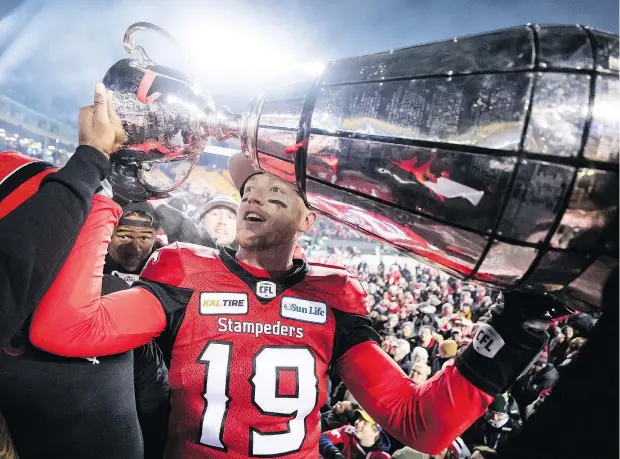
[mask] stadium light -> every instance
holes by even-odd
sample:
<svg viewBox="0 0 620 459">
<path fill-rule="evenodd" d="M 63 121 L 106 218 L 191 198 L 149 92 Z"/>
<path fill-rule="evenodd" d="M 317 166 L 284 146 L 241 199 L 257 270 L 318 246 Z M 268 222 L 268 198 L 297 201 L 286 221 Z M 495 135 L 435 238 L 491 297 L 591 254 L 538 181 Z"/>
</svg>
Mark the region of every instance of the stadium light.
<svg viewBox="0 0 620 459">
<path fill-rule="evenodd" d="M 252 74 L 256 77 L 262 77 L 269 78 L 282 76 L 289 77 L 305 78 L 318 76 L 323 70 L 326 65 L 316 59 L 304 60 L 302 56 L 297 56 L 298 51 L 282 41 L 270 40 L 268 36 L 254 33 L 252 27 L 236 26 L 232 29 L 224 25 L 213 24 L 208 27 L 197 28 L 189 32 L 187 36 L 180 43 L 185 52 L 185 59 L 192 68 L 202 73 L 212 75 L 223 70 L 227 73 Z"/>
</svg>

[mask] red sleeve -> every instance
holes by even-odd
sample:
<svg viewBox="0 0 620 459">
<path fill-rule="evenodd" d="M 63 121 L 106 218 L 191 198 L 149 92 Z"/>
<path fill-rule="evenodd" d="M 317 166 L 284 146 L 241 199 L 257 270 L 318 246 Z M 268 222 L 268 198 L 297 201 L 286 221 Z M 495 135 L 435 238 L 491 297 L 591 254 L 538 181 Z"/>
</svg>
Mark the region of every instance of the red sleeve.
<svg viewBox="0 0 620 459">
<path fill-rule="evenodd" d="M 165 314 L 157 298 L 145 289 L 134 288 L 101 297 L 102 275 L 107 249 L 113 230 L 121 212 L 121 208 L 108 198 L 97 195 L 93 199 L 93 206 L 69 256 L 49 290 L 37 307 L 32 319 L 30 331 L 30 341 L 37 347 L 51 353 L 69 357 L 85 357 L 111 355 L 126 351 L 148 343 L 166 327 Z"/>
<path fill-rule="evenodd" d="M 449 366 L 422 385 L 416 386 L 402 371 L 380 348 L 375 342 L 363 342 L 352 347 L 337 362 L 338 371 L 344 383 L 361 406 L 383 427 L 396 438 L 413 449 L 429 454 L 436 454 L 446 448 L 479 417 L 483 415 L 493 398 L 473 385 L 461 375 L 455 366 Z"/>
<path fill-rule="evenodd" d="M 350 426 L 342 426 L 342 427 L 323 432 L 323 433 L 331 442 L 335 446 L 339 446 L 344 445 L 345 434 L 346 436 L 345 429 Z"/>
</svg>

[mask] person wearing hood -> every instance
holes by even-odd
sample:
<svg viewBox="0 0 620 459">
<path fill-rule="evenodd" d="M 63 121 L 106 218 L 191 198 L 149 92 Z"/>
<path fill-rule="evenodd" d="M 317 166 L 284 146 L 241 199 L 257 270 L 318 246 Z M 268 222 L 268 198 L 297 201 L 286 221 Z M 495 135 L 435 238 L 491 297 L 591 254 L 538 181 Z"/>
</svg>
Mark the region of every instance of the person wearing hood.
<svg viewBox="0 0 620 459">
<path fill-rule="evenodd" d="M 367 459 L 390 458 L 389 452 L 391 445 L 389 438 L 385 431 L 363 410 L 356 410 L 355 415 L 356 419 L 354 425 L 348 425 L 326 432 L 322 433 L 319 443 L 319 449 L 321 456 L 325 459 Z"/>
<path fill-rule="evenodd" d="M 484 416 L 479 419 L 468 429 L 463 433 L 462 437 L 465 443 L 470 447 L 481 445 L 496 449 L 500 443 L 507 441 L 517 427 L 516 422 L 509 416 L 506 397 L 501 394 L 495 397 Z"/>
</svg>

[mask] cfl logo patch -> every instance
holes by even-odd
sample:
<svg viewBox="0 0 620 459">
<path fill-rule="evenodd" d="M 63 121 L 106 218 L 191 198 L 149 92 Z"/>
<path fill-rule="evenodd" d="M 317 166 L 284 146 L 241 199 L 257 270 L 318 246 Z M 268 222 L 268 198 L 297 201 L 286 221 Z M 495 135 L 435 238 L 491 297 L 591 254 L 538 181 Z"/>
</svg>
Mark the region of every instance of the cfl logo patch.
<svg viewBox="0 0 620 459">
<path fill-rule="evenodd" d="M 478 328 L 473 339 L 472 344 L 475 350 L 482 355 L 489 358 L 493 358 L 497 353 L 504 346 L 505 342 L 499 334 L 491 325 L 485 323 L 481 323 Z"/>
<path fill-rule="evenodd" d="M 259 281 L 256 286 L 256 294 L 261 298 L 267 299 L 271 299 L 276 297 L 276 287 L 275 283 L 267 281 Z"/>
</svg>

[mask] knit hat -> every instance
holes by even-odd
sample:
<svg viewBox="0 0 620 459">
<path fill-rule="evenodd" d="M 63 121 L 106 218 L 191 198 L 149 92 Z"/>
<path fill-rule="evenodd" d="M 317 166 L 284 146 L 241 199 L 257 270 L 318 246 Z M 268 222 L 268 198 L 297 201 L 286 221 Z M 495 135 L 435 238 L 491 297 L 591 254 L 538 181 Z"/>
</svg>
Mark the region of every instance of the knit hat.
<svg viewBox="0 0 620 459">
<path fill-rule="evenodd" d="M 493 401 L 490 405 L 487 411 L 491 411 L 499 413 L 507 413 L 507 402 L 505 397 L 501 394 L 496 396 L 495 397 Z"/>
<path fill-rule="evenodd" d="M 414 360 L 416 356 L 418 356 L 422 358 L 424 358 L 424 360 L 428 360 L 428 352 L 425 348 L 418 346 L 413 349 L 412 353 L 412 357 Z"/>
<path fill-rule="evenodd" d="M 206 203 L 204 207 L 201 215 L 201 219 L 209 212 L 216 207 L 225 207 L 229 209 L 236 214 L 238 210 L 239 205 L 237 201 L 233 197 L 229 195 L 220 194 L 214 196 Z"/>
<path fill-rule="evenodd" d="M 455 357 L 457 352 L 458 346 L 456 342 L 456 341 L 450 339 L 444 341 L 440 344 L 439 349 L 442 351 L 446 358 L 453 357 Z"/>
</svg>

